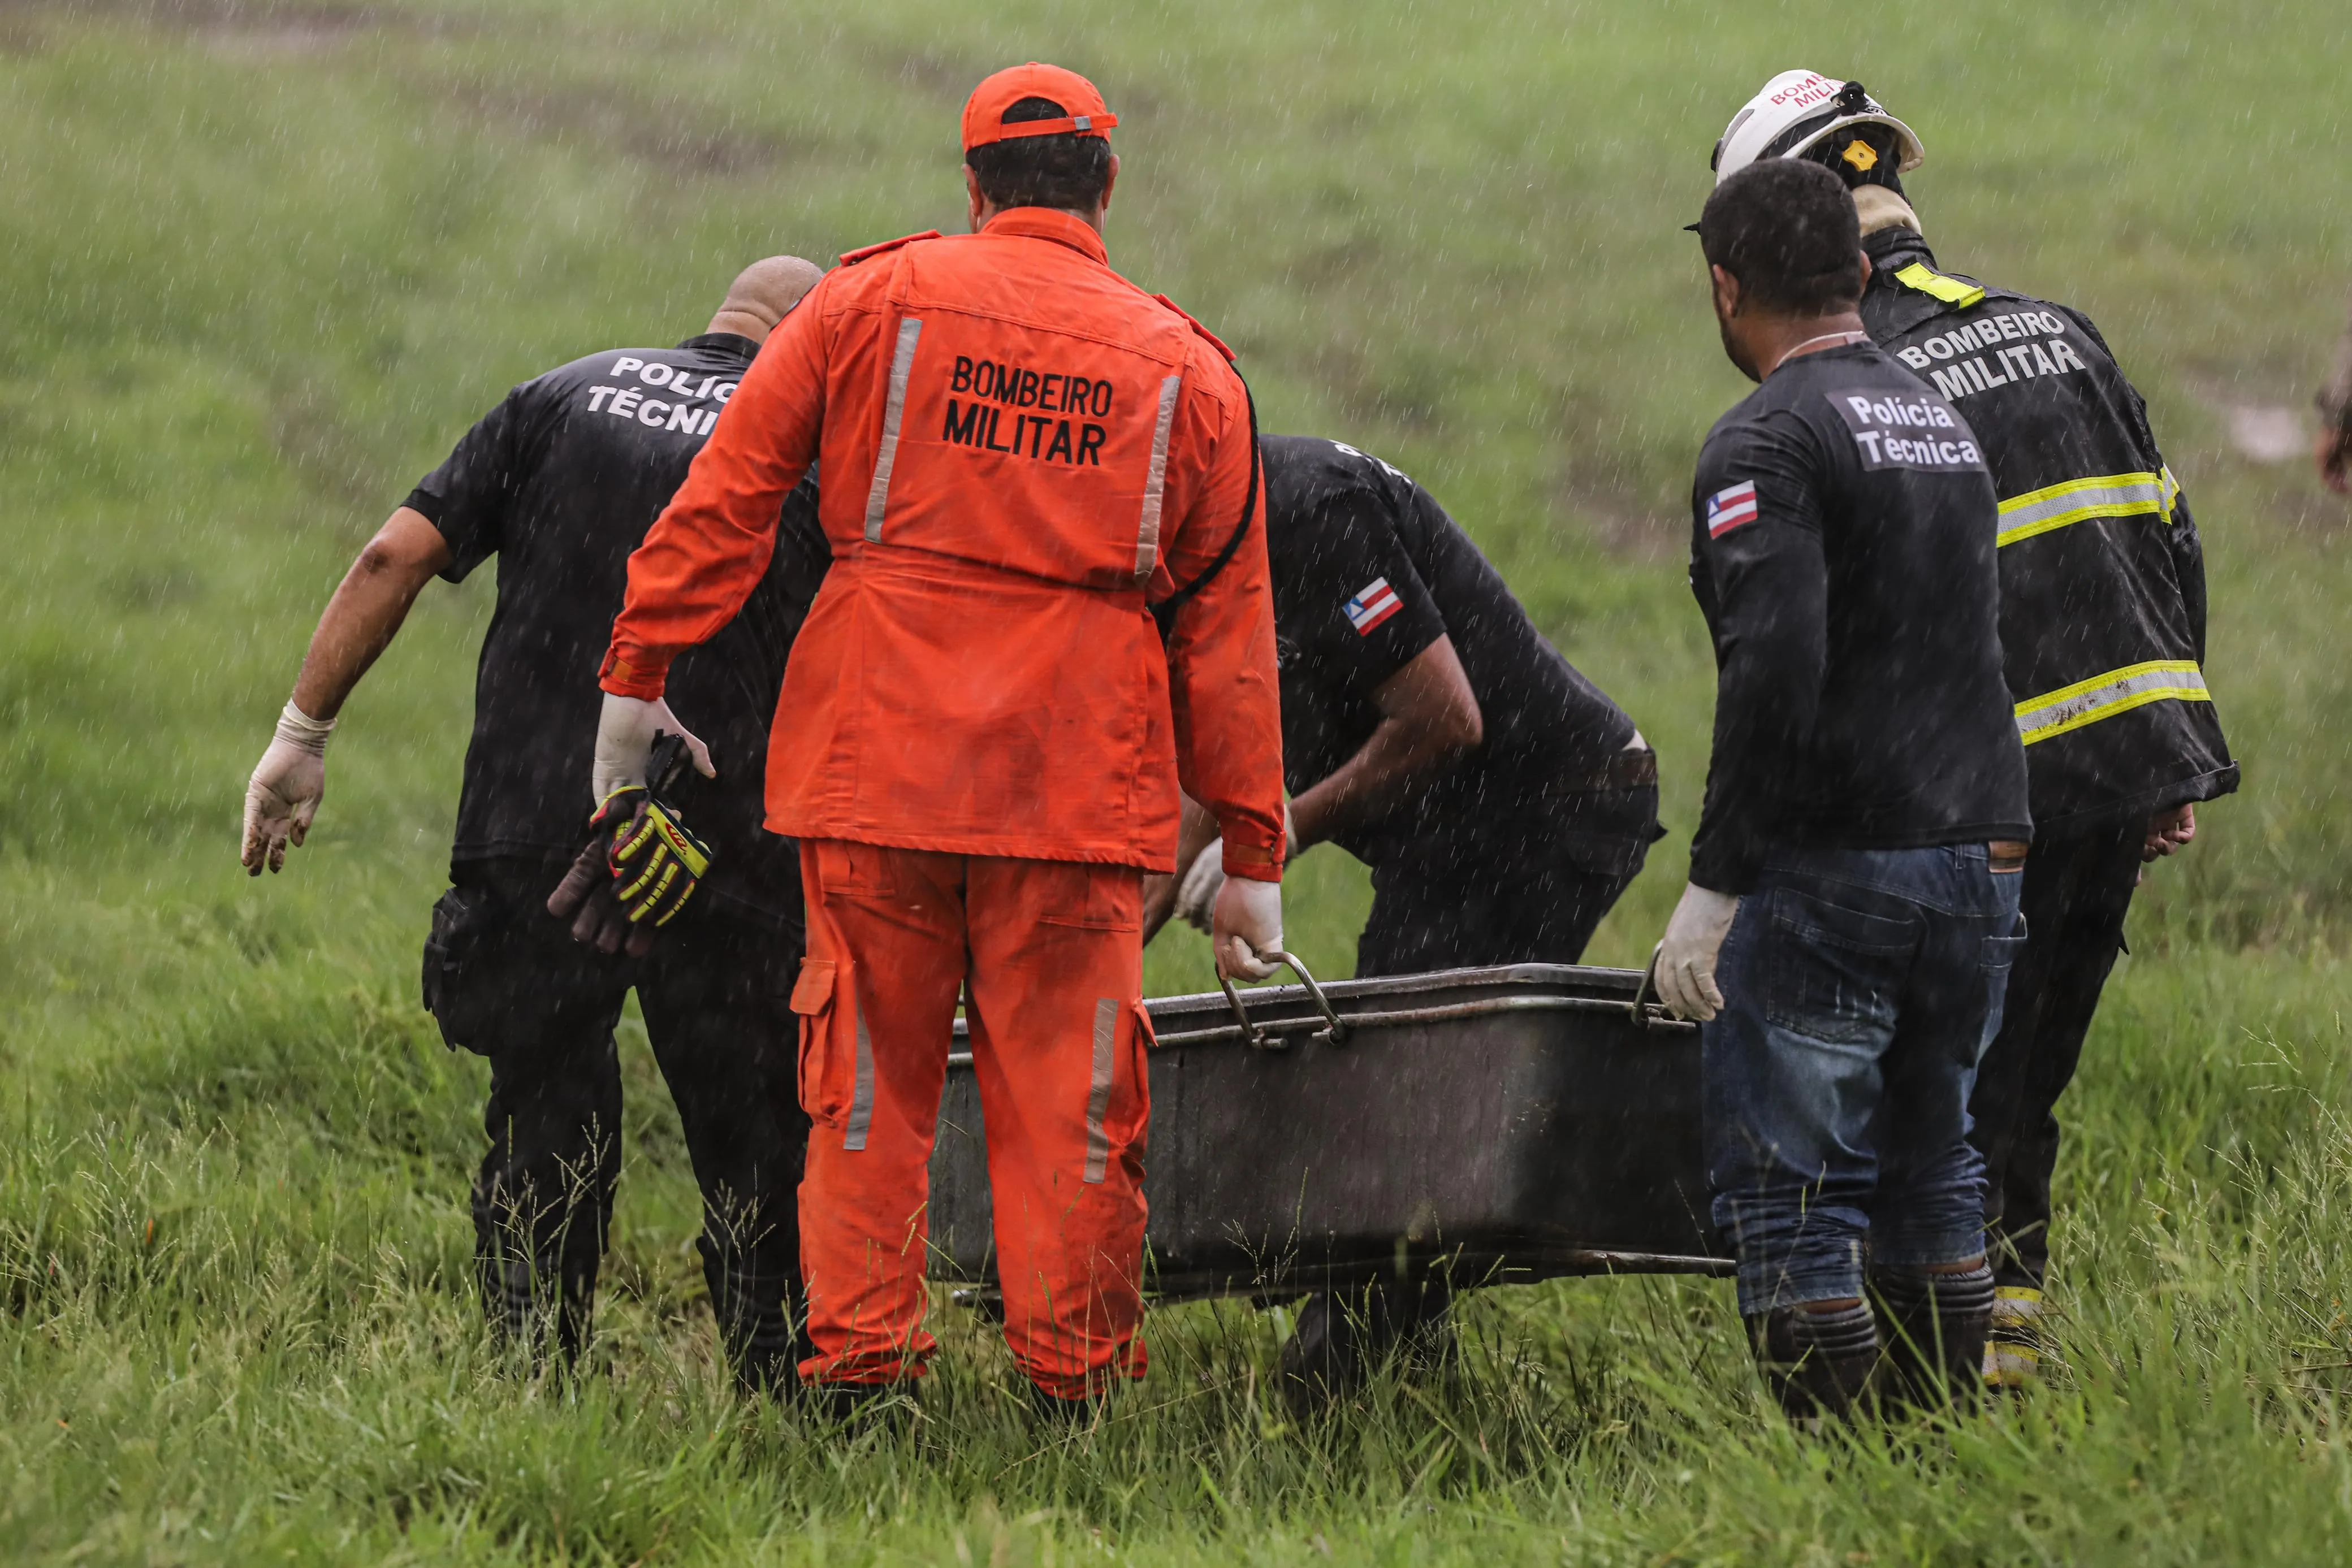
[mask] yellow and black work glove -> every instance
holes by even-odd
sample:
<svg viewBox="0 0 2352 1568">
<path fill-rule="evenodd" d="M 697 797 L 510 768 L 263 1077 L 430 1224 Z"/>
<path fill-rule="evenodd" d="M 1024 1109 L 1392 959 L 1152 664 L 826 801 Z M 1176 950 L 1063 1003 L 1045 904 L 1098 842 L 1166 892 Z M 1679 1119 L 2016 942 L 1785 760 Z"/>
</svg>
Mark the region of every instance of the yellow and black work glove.
<svg viewBox="0 0 2352 1568">
<path fill-rule="evenodd" d="M 572 920 L 572 937 L 608 955 L 625 950 L 629 957 L 642 957 L 653 946 L 656 930 L 669 922 L 688 901 L 715 858 L 709 848 L 686 827 L 675 810 L 649 788 L 632 785 L 609 793 L 591 819 L 588 841 L 547 904 L 550 915 Z M 651 773 L 663 789 L 681 773 L 686 747 L 673 736 L 656 740 Z"/>
<path fill-rule="evenodd" d="M 610 855 L 616 900 L 633 926 L 656 929 L 667 925 L 688 902 L 713 862 L 712 851 L 688 829 L 673 810 L 649 793 L 636 803 L 631 820 L 613 840 Z"/>
<path fill-rule="evenodd" d="M 648 794 L 642 787 L 629 787 L 609 795 L 592 818 L 589 839 L 546 904 L 551 915 L 572 919 L 572 936 L 608 955 L 618 953 L 625 942 L 630 957 L 641 957 L 652 946 L 655 932 L 648 925 L 632 925 L 616 894 L 617 885 L 610 858 L 614 838 L 633 824 L 637 806 Z"/>
</svg>

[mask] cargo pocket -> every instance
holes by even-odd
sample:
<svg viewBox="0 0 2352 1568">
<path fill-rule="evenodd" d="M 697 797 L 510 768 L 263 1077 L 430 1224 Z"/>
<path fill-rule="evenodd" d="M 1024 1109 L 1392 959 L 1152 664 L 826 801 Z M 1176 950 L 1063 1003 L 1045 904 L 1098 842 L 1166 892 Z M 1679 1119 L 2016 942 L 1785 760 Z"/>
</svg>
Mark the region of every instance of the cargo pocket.
<svg viewBox="0 0 2352 1568">
<path fill-rule="evenodd" d="M 489 895 L 482 889 L 452 886 L 436 903 L 422 956 L 421 998 L 425 1009 L 435 1018 L 448 1049 L 475 1049 L 484 1024 L 476 959 L 482 944 Z"/>
<path fill-rule="evenodd" d="M 875 1088 L 870 1039 L 861 1008 L 856 1007 L 850 969 L 834 960 L 805 959 L 792 997 L 792 1009 L 799 1017 L 800 1041 L 798 1082 L 801 1104 L 814 1123 L 842 1131 L 845 1151 L 863 1150 L 870 1125 Z"/>
<path fill-rule="evenodd" d="M 1130 868 L 1076 862 L 1035 862 L 1024 868 L 1026 878 L 1046 884 L 1038 902 L 1038 922 L 1043 925 L 1100 931 L 1140 931 L 1143 874 Z"/>
<path fill-rule="evenodd" d="M 1785 887 L 1772 891 L 1768 940 L 1762 958 L 1766 973 L 1766 1013 L 1769 1023 L 1809 1039 L 1834 1044 L 1860 1043 L 1889 1035 L 1895 1026 L 1899 992 L 1918 937 L 1911 922 L 1854 910 Z"/>
</svg>

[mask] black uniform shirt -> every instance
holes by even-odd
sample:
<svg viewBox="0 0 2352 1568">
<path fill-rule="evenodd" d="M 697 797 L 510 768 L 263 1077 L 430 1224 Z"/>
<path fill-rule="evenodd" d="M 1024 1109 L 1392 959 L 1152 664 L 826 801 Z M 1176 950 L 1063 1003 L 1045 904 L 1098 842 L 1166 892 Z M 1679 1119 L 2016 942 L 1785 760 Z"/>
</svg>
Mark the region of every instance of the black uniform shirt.
<svg viewBox="0 0 2352 1568">
<path fill-rule="evenodd" d="M 2029 836 L 2025 763 L 2001 672 L 1994 491 L 1974 434 L 1946 401 L 1867 342 L 1792 359 L 1713 428 L 1700 456 L 1694 495 L 1692 585 L 1714 638 L 1719 674 L 1714 745 L 1701 825 L 1693 841 L 1691 880 L 1717 893 L 1747 893 L 1774 842 L 1861 848 L 1902 848 Z"/>
<path fill-rule="evenodd" d="M 1374 690 L 1441 636 L 1450 635 L 1484 716 L 1483 747 L 1396 818 L 1338 841 L 1370 865 L 1406 835 L 1492 824 L 1516 833 L 1535 833 L 1564 792 L 1591 788 L 1591 776 L 1636 733 L 1631 719 L 1540 636 L 1494 568 L 1437 503 L 1393 466 L 1343 444 L 1311 437 L 1263 437 L 1268 547 L 1278 643 L 1286 786 L 1296 795 L 1321 781 L 1360 748 L 1381 722 Z M 1604 856 L 1612 871 L 1629 850 L 1612 844 Z"/>
<path fill-rule="evenodd" d="M 515 388 L 414 491 L 405 503 L 435 522 L 453 551 L 444 577 L 457 582 L 491 554 L 500 557 L 497 605 L 480 652 L 473 735 L 467 756 L 452 862 L 511 858 L 567 862 L 583 843 L 601 699 L 596 675 L 626 589 L 626 562 L 680 483 L 758 346 L 740 336 L 710 333 L 670 349 L 620 349 L 581 359 Z M 788 652 L 830 560 L 810 479 L 786 498 L 775 551 L 764 577 L 733 623 L 677 662 L 667 692 L 673 711 L 710 747 L 719 776 L 714 782 L 689 772 L 676 803 L 718 854 L 704 896 L 777 920 L 803 919 L 794 845 L 762 829 L 766 749 Z"/>
</svg>

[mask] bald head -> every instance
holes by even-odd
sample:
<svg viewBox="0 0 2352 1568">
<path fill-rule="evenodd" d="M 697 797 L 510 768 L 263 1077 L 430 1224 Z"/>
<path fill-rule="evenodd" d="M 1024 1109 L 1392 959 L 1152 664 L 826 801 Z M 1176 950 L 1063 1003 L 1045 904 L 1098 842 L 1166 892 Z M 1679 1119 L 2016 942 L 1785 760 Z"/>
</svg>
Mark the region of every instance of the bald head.
<svg viewBox="0 0 2352 1568">
<path fill-rule="evenodd" d="M 809 261 L 792 256 L 774 256 L 756 262 L 737 276 L 708 330 L 732 333 L 761 341 L 824 276 L 823 269 Z"/>
</svg>

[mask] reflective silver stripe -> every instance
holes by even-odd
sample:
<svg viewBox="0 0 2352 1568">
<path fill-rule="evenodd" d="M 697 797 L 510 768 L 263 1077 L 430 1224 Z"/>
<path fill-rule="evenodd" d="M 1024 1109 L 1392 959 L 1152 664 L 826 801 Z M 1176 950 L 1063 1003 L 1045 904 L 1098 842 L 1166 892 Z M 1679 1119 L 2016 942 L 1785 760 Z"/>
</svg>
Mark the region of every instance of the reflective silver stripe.
<svg viewBox="0 0 2352 1568">
<path fill-rule="evenodd" d="M 2017 705 L 2016 720 L 2022 743 L 2029 745 L 2140 706 L 2163 700 L 2211 701 L 2205 680 L 2196 664 L 2185 661 L 2154 661 L 2128 666 Z"/>
<path fill-rule="evenodd" d="M 2067 481 L 2000 502 L 1998 543 L 2005 545 L 2092 517 L 2168 513 L 2169 497 L 2163 476 L 2154 473 L 2134 473 Z"/>
<path fill-rule="evenodd" d="M 1113 1080 L 1114 1048 L 1118 1019 L 1118 1003 L 1115 998 L 1098 998 L 1094 1019 L 1092 1072 L 1087 1114 L 1087 1153 L 1083 1180 L 1089 1185 L 1105 1181 L 1109 1148 L 1105 1123 Z"/>
<path fill-rule="evenodd" d="M 1138 583 L 1148 579 L 1158 559 L 1166 466 L 1181 375 L 1171 375 L 1162 380 L 1137 546 L 1134 574 Z"/>
<path fill-rule="evenodd" d="M 919 319 L 906 319 L 899 327 L 890 373 L 882 433 L 866 511 L 865 538 L 870 543 L 880 540 L 890 480 L 899 438 L 911 365 L 922 325 Z"/>
<path fill-rule="evenodd" d="M 873 1112 L 875 1093 L 875 1072 L 871 1042 L 863 1008 L 853 994 L 852 1005 L 855 1015 L 856 1057 L 852 1103 L 843 1147 L 847 1151 L 862 1151 L 866 1146 Z"/>
</svg>

